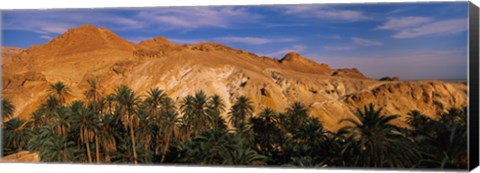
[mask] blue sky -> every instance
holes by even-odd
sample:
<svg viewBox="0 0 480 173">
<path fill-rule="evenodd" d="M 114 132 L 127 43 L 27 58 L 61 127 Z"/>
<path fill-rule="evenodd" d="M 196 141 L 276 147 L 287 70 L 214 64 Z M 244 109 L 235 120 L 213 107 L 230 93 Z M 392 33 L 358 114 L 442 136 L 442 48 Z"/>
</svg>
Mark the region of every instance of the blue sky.
<svg viewBox="0 0 480 173">
<path fill-rule="evenodd" d="M 135 43 L 159 36 L 163 36 L 175 43 L 184 44 L 204 41 L 217 42 L 236 48 L 243 49 L 261 55 L 280 58 L 288 52 L 295 51 L 319 63 L 326 63 L 335 68 L 357 68 L 368 76 L 377 78 L 385 76 L 398 76 L 403 79 L 465 79 L 467 75 L 467 46 L 468 2 L 417 3 L 339 4 L 263 6 L 174 7 L 142 8 L 43 10 L 28 10 L 2 11 L 2 45 L 26 48 L 45 43 L 69 29 L 85 24 L 90 24 L 110 29 L 122 37 Z"/>
</svg>

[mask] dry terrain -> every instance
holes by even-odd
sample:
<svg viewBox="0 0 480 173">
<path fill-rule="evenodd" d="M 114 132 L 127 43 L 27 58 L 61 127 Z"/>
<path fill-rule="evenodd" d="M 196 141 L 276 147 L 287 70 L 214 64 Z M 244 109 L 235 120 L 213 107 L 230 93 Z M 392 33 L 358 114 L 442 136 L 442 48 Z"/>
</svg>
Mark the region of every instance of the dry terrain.
<svg viewBox="0 0 480 173">
<path fill-rule="evenodd" d="M 119 85 L 127 85 L 140 95 L 145 95 L 148 89 L 156 86 L 166 91 L 178 103 L 182 97 L 200 90 L 204 91 L 208 94 L 218 94 L 225 100 L 227 109 L 238 95 L 246 95 L 253 100 L 257 112 L 267 106 L 281 112 L 294 101 L 300 101 L 309 107 L 311 114 L 319 118 L 328 130 L 336 131 L 342 126 L 337 123 L 342 119 L 353 117 L 356 108 L 370 103 L 383 107 L 386 114 L 399 114 L 403 117 L 396 121 L 397 125 L 404 126 L 404 119 L 407 112 L 417 109 L 428 115 L 435 116 L 440 112 L 452 107 L 461 107 L 467 104 L 467 87 L 465 83 L 453 83 L 438 81 L 381 81 L 366 77 L 358 69 L 334 69 L 325 64 L 319 64 L 295 52 L 289 53 L 279 60 L 258 56 L 252 53 L 209 42 L 181 45 L 172 43 L 165 38 L 161 37 L 143 41 L 138 44 L 131 43 L 108 30 L 90 25 L 84 25 L 70 30 L 45 44 L 31 47 L 24 50 L 16 48 L 2 48 L 2 90 L 4 97 L 12 102 L 16 108 L 14 116 L 27 119 L 46 97 L 49 85 L 60 80 L 73 90 L 70 100 L 83 99 L 82 92 L 87 89 L 87 79 L 97 79 L 103 94 L 109 94 Z"/>
</svg>

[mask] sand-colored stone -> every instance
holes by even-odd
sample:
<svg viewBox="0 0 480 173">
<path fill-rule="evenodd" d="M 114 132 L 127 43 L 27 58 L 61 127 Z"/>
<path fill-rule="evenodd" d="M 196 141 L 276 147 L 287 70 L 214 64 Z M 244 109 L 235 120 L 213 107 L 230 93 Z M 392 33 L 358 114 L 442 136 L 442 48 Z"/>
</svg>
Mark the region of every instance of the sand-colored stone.
<svg viewBox="0 0 480 173">
<path fill-rule="evenodd" d="M 370 79 L 367 77 L 356 68 L 349 69 L 345 68 L 343 69 L 339 69 L 335 70 L 332 74 L 332 76 L 340 76 L 353 78 L 366 79 Z"/>
<path fill-rule="evenodd" d="M 21 163 L 39 163 L 40 159 L 38 153 L 32 153 L 28 151 L 20 151 L 20 152 L 5 156 L 6 157 L 0 157 L 0 162 L 4 162 Z"/>
<path fill-rule="evenodd" d="M 111 93 L 118 85 L 128 85 L 138 94 L 144 96 L 149 88 L 158 87 L 165 90 L 177 103 L 185 96 L 203 89 L 208 95 L 217 94 L 224 99 L 228 108 L 239 95 L 246 95 L 254 101 L 256 113 L 267 106 L 279 112 L 283 110 L 294 101 L 299 101 L 310 107 L 311 113 L 322 120 L 328 130 L 336 130 L 340 127 L 337 122 L 344 118 L 351 118 L 356 107 L 372 102 L 379 106 L 385 106 L 385 113 L 400 114 L 404 117 L 408 111 L 415 109 L 430 114 L 445 110 L 453 106 L 457 107 L 466 105 L 466 83 L 450 83 L 438 81 L 381 81 L 370 79 L 355 69 L 332 69 L 328 65 L 317 63 L 296 53 L 289 53 L 279 60 L 266 57 L 261 57 L 249 52 L 210 42 L 180 45 L 172 43 L 165 38 L 161 37 L 143 41 L 136 45 L 125 40 L 108 30 L 90 25 L 85 25 L 68 31 L 62 35 L 43 45 L 33 46 L 2 62 L 3 68 L 3 95 L 16 106 L 15 116 L 27 119 L 46 97 L 49 84 L 60 80 L 72 89 L 72 100 L 85 98 L 82 94 L 88 86 L 86 80 L 96 78 L 103 94 Z"/>
</svg>

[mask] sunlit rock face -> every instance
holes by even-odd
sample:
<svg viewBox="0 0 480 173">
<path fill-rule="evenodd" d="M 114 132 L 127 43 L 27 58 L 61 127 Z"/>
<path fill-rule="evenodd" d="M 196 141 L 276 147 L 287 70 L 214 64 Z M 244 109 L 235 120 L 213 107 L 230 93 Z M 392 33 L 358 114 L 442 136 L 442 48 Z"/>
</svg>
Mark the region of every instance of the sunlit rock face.
<svg viewBox="0 0 480 173">
<path fill-rule="evenodd" d="M 406 113 L 416 108 L 426 114 L 433 116 L 452 107 L 461 107 L 467 104 L 467 85 L 463 83 L 453 83 L 438 81 L 409 81 L 372 79 L 364 75 L 357 69 L 333 69 L 328 65 L 315 62 L 295 52 L 289 53 L 279 60 L 258 56 L 252 53 L 209 42 L 181 45 L 172 43 L 162 36 L 134 44 L 118 36 L 109 30 L 91 25 L 85 25 L 67 31 L 62 35 L 43 45 L 33 46 L 25 50 L 17 48 L 2 48 L 2 95 L 16 106 L 14 116 L 27 119 L 45 98 L 50 84 L 61 80 L 71 89 L 72 95 L 69 101 L 84 99 L 83 93 L 88 86 L 87 80 L 96 79 L 100 85 L 101 92 L 105 95 L 111 93 L 118 85 L 127 85 L 140 95 L 145 95 L 148 88 L 157 87 L 163 89 L 178 103 L 184 97 L 202 89 L 207 95 L 218 94 L 226 103 L 227 109 L 239 95 L 247 95 L 254 103 L 256 113 L 267 107 L 282 113 L 293 101 L 299 101 L 308 106 L 311 115 L 320 118 L 326 129 L 334 131 L 343 126 L 337 122 L 345 118 L 353 118 L 356 108 L 372 103 L 383 108 L 385 114 L 398 114 L 402 116 L 395 123 L 403 127 Z"/>
</svg>

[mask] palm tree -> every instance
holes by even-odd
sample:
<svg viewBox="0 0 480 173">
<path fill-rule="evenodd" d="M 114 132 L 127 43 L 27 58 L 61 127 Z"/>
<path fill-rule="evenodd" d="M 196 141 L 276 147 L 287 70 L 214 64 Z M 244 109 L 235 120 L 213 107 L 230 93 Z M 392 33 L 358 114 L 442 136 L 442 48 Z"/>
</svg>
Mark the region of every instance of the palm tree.
<svg viewBox="0 0 480 173">
<path fill-rule="evenodd" d="M 72 124 L 72 118 L 71 113 L 69 108 L 64 106 L 60 106 L 59 108 L 58 106 L 56 113 L 54 114 L 55 116 L 53 122 L 53 129 L 56 134 L 60 136 L 65 137 L 69 134 Z M 65 143 L 64 144 L 66 149 L 67 141 L 68 140 L 64 140 Z"/>
<path fill-rule="evenodd" d="M 425 137 L 426 134 L 430 132 L 432 127 L 428 125 L 431 124 L 433 120 L 419 111 L 418 110 L 414 110 L 407 113 L 408 116 L 405 122 L 413 128 L 412 130 L 408 130 L 407 133 L 413 137 L 416 141 L 422 140 L 421 138 Z"/>
<path fill-rule="evenodd" d="M 30 127 L 37 128 L 38 128 L 43 125 L 45 124 L 45 118 L 41 111 L 40 110 L 36 110 L 38 111 L 34 111 L 31 115 L 30 122 Z"/>
<path fill-rule="evenodd" d="M 188 137 L 191 136 L 192 132 L 192 120 L 194 117 L 194 111 L 195 107 L 194 103 L 195 99 L 192 95 L 187 95 L 187 96 L 183 98 L 180 102 L 180 111 L 182 114 L 182 132 L 184 132 L 184 136 Z"/>
<path fill-rule="evenodd" d="M 423 151 L 425 151 L 424 159 L 421 160 L 418 165 L 419 167 L 436 168 L 460 168 L 465 169 L 468 165 L 468 153 L 467 148 L 468 144 L 467 137 L 466 111 L 455 108 L 451 108 L 446 112 L 441 114 L 440 120 L 432 120 L 425 124 L 423 131 L 415 130 L 419 137 L 415 138 L 416 142 L 420 145 Z"/>
<path fill-rule="evenodd" d="M 2 104 L 1 106 L 2 112 L 2 118 L 3 120 L 8 119 L 12 116 L 13 116 L 13 114 L 15 110 L 15 108 L 13 104 L 8 100 L 2 98 L 1 100 Z"/>
<path fill-rule="evenodd" d="M 327 138 L 324 133 L 324 129 L 323 126 L 317 118 L 308 118 L 303 125 L 293 131 L 292 136 L 294 140 L 298 143 L 304 143 L 311 146 L 319 146 L 322 142 L 326 140 Z"/>
<path fill-rule="evenodd" d="M 417 110 L 414 110 L 407 113 L 408 116 L 406 122 L 411 126 L 416 129 L 418 129 L 424 126 L 429 122 L 431 121 L 431 119 Z"/>
<path fill-rule="evenodd" d="M 286 118 L 286 123 L 287 131 L 291 132 L 295 129 L 299 127 L 301 127 L 304 122 L 308 117 L 308 110 L 306 106 L 299 102 L 295 102 L 291 104 L 291 106 L 286 109 L 286 114 L 285 112 Z"/>
<path fill-rule="evenodd" d="M 136 96 L 132 89 L 124 85 L 121 86 L 115 89 L 115 100 L 117 101 L 120 113 L 128 127 L 130 132 L 131 143 L 134 159 L 134 163 L 137 164 L 137 156 L 135 140 L 133 125 L 136 118 L 135 115 L 135 111 L 138 106 L 140 102 L 140 97 Z"/>
<path fill-rule="evenodd" d="M 230 156 L 225 159 L 224 164 L 229 165 L 263 165 L 266 159 L 266 157 L 262 155 L 257 153 L 256 151 L 245 145 L 241 142 L 239 142 L 234 148 L 233 150 L 227 150 L 229 155 Z"/>
<path fill-rule="evenodd" d="M 324 162 L 319 162 L 314 158 L 313 158 L 310 156 L 306 156 L 302 157 L 293 157 L 291 158 L 291 162 L 290 164 L 286 164 L 286 166 L 290 166 L 303 168 L 310 167 L 319 168 L 323 168 L 327 166 Z"/>
<path fill-rule="evenodd" d="M 45 123 L 51 123 L 53 119 L 54 116 L 55 118 L 56 111 L 57 109 L 60 105 L 59 101 L 53 96 L 49 96 L 45 102 L 41 104 L 39 111 L 39 113 L 43 114 L 45 119 Z"/>
<path fill-rule="evenodd" d="M 160 145 L 157 145 L 158 141 L 161 141 L 163 137 L 161 136 L 163 129 L 162 127 L 164 123 L 163 121 L 167 115 L 167 113 L 171 108 L 170 106 L 174 105 L 171 101 L 171 99 L 167 96 L 165 92 L 157 87 L 155 87 L 150 89 L 147 92 L 147 97 L 144 101 L 143 107 L 145 108 L 146 112 L 142 112 L 152 117 L 150 121 L 156 123 L 155 127 L 160 131 L 152 132 L 151 133 L 156 135 L 150 136 L 153 138 L 154 142 L 153 142 L 155 146 L 153 146 L 156 156 L 159 152 Z M 149 124 L 153 127 L 154 124 Z"/>
<path fill-rule="evenodd" d="M 425 145 L 430 157 L 427 157 L 427 159 L 421 161 L 420 166 L 446 168 L 452 169 L 453 168 L 460 168 L 465 169 L 468 165 L 468 153 L 467 148 L 468 144 L 467 137 L 467 131 L 466 126 L 459 126 L 451 124 L 435 123 L 435 131 L 434 135 L 427 137 L 425 141 L 426 145 Z"/>
<path fill-rule="evenodd" d="M 275 148 L 275 145 L 279 145 L 279 141 L 280 131 L 278 127 L 278 122 L 276 113 L 271 109 L 267 107 L 260 113 L 258 117 L 250 117 L 251 131 L 252 129 L 255 142 L 257 145 L 257 151 L 264 155 L 271 154 Z"/>
<path fill-rule="evenodd" d="M 209 126 L 209 122 L 211 122 L 211 118 L 208 116 L 207 112 L 208 108 L 207 101 L 207 97 L 203 91 L 195 92 L 195 96 L 190 96 L 190 95 L 184 98 L 181 103 L 181 107 L 180 108 L 183 114 L 183 118 L 186 124 L 190 131 L 192 131 L 191 135 L 195 136 L 200 133 L 206 130 Z"/>
<path fill-rule="evenodd" d="M 90 142 L 94 140 L 94 138 L 96 142 L 98 139 L 96 134 L 97 134 L 99 130 L 100 122 L 99 120 L 92 111 L 93 110 L 83 107 L 76 112 L 74 112 L 75 116 L 74 117 L 74 124 L 76 125 L 80 132 L 80 141 L 82 141 L 85 145 L 87 149 L 88 162 L 92 163 L 92 158 L 90 148 Z"/>
<path fill-rule="evenodd" d="M 215 129 L 210 129 L 197 136 L 191 141 L 178 145 L 179 161 L 181 162 L 199 164 L 206 164 L 213 165 L 211 164 L 238 165 L 259 165 L 264 163 L 265 157 L 259 154 L 254 150 L 245 145 L 240 135 L 228 133 L 224 131 Z"/>
<path fill-rule="evenodd" d="M 63 82 L 57 81 L 59 82 L 53 83 L 55 84 L 50 84 L 50 88 L 48 91 L 50 95 L 51 96 L 52 96 L 57 100 L 59 104 L 63 104 L 65 103 L 67 98 L 71 96 L 71 91 L 69 87 L 65 86 Z"/>
<path fill-rule="evenodd" d="M 447 110 L 447 112 L 442 113 L 440 117 L 439 121 L 446 124 L 456 124 L 460 126 L 463 126 L 467 124 L 466 111 L 467 110 L 463 110 L 456 108 L 451 108 Z"/>
<path fill-rule="evenodd" d="M 34 131 L 32 131 L 33 135 L 31 139 L 27 142 L 27 149 L 31 151 L 41 151 L 46 147 L 44 147 L 46 142 L 49 140 L 47 139 L 55 135 L 51 128 L 53 128 L 51 124 L 46 124 L 44 125 L 39 127 Z"/>
<path fill-rule="evenodd" d="M 123 163 L 142 162 L 147 162 L 150 160 L 143 160 L 152 154 L 147 150 L 143 150 L 143 149 L 140 144 L 135 147 L 132 146 L 129 140 L 126 140 L 125 143 L 120 144 L 117 148 L 117 152 L 113 153 L 112 158 L 113 159 L 111 159 L 113 163 Z M 138 159 L 135 159 L 131 156 L 134 155 L 132 148 L 137 148 L 134 150 L 138 152 Z"/>
<path fill-rule="evenodd" d="M 389 123 L 400 116 L 396 115 L 391 115 L 385 116 L 381 114 L 382 108 L 376 110 L 372 103 L 368 107 L 364 106 L 363 112 L 358 108 L 356 115 L 357 120 L 351 119 L 344 119 L 339 122 L 340 123 L 344 121 L 349 122 L 354 126 L 347 126 L 339 130 L 339 134 L 346 134 L 347 138 L 353 138 L 360 147 L 361 151 L 358 156 L 363 159 L 362 160 L 361 166 L 378 167 L 390 166 L 393 167 L 407 167 L 411 166 L 417 162 L 419 158 L 419 153 L 416 148 L 415 145 L 402 134 L 402 129 Z"/>
<path fill-rule="evenodd" d="M 156 118 L 147 113 L 146 109 L 144 107 L 140 107 L 137 111 L 138 119 L 138 121 L 135 126 L 137 127 L 136 130 L 135 136 L 137 137 L 136 140 L 138 140 L 140 145 L 141 145 L 144 150 L 151 150 L 152 143 L 157 143 L 153 140 L 155 140 L 157 136 L 159 136 L 158 131 L 159 133 L 159 126 L 157 125 Z M 143 160 L 151 160 L 149 159 L 143 158 L 145 159 Z M 148 157 L 147 155 L 144 157 Z"/>
<path fill-rule="evenodd" d="M 222 117 L 221 116 L 222 112 L 226 111 L 225 110 L 225 106 L 221 97 L 217 95 L 212 95 L 208 100 L 208 104 L 207 102 L 208 108 L 207 113 L 211 120 L 211 121 L 209 124 L 213 126 L 213 128 L 226 129 L 226 126 Z"/>
<path fill-rule="evenodd" d="M 147 93 L 148 95 L 144 102 L 145 102 L 145 106 L 148 113 L 149 114 L 157 118 L 160 116 L 160 112 L 159 112 L 161 105 L 162 100 L 166 98 L 168 96 L 163 92 L 165 91 L 161 90 L 157 87 L 153 88 L 151 88 Z"/>
<path fill-rule="evenodd" d="M 168 97 L 164 98 L 161 103 L 163 109 L 162 110 L 162 115 L 160 123 L 161 122 L 162 122 L 161 126 L 163 137 L 163 147 L 164 145 L 161 161 L 159 162 L 163 163 L 165 159 L 166 154 L 170 144 L 172 137 L 176 137 L 178 136 L 178 132 L 177 125 L 180 121 L 180 119 L 178 116 L 175 105 L 172 99 Z"/>
<path fill-rule="evenodd" d="M 248 97 L 244 96 L 241 96 L 237 98 L 237 100 L 232 106 L 229 113 L 229 120 L 230 122 L 236 129 L 241 131 L 244 130 L 245 122 L 248 119 L 253 116 L 254 109 L 253 104 L 253 103 Z"/>
<path fill-rule="evenodd" d="M 71 129 L 71 113 L 69 108 L 64 106 L 61 106 L 57 108 L 57 112 L 55 115 L 53 125 L 53 129 L 56 134 L 60 136 L 66 136 L 69 132 L 70 127 Z"/>
<path fill-rule="evenodd" d="M 31 133 L 28 128 L 25 128 L 26 122 L 20 119 L 16 118 L 12 118 L 7 121 L 4 125 L 2 132 L 3 134 L 3 138 L 2 143 L 4 144 L 3 149 L 5 151 L 17 152 L 22 150 L 24 148 L 31 137 Z M 7 152 L 3 154 L 7 154 L 11 152 Z"/>
<path fill-rule="evenodd" d="M 86 98 L 89 102 L 90 104 L 95 103 L 99 101 L 101 97 L 101 93 L 98 88 L 96 79 L 88 79 L 87 82 L 89 86 L 88 90 L 84 92 L 84 94 Z"/>
<path fill-rule="evenodd" d="M 74 142 L 70 141 L 68 141 L 67 137 L 63 136 L 62 136 L 52 135 L 54 136 L 49 136 L 45 141 L 43 148 L 40 150 L 39 154 L 42 161 L 47 162 L 57 162 L 66 163 L 74 161 L 80 160 L 83 155 L 83 153 L 80 149 L 75 147 Z"/>
<path fill-rule="evenodd" d="M 110 94 L 105 97 L 105 101 L 107 102 L 108 109 L 108 113 L 111 114 L 113 114 L 114 107 L 114 103 L 116 98 L 116 95 L 112 93 L 113 94 Z"/>
<path fill-rule="evenodd" d="M 99 143 L 100 143 L 101 147 L 106 154 L 105 159 L 103 159 L 108 161 L 110 160 L 106 158 L 108 157 L 109 159 L 110 154 L 116 151 L 117 144 L 115 138 L 117 138 L 118 137 L 117 133 L 119 132 L 115 129 L 115 121 L 116 123 L 115 117 L 114 117 L 107 113 L 100 117 L 101 124 L 100 125 L 99 130 L 97 134 Z"/>
</svg>

